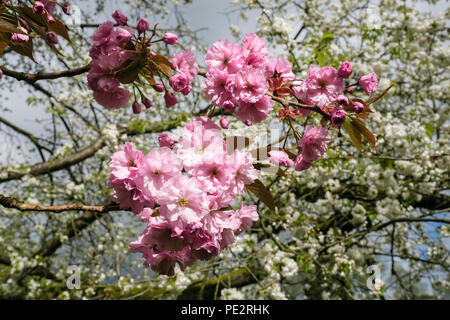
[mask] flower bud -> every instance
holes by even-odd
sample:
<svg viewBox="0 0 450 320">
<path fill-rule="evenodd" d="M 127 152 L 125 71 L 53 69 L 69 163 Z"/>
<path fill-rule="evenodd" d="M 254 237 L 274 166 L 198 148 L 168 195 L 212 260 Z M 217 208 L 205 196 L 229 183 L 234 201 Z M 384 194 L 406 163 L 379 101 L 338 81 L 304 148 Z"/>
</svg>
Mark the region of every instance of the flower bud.
<svg viewBox="0 0 450 320">
<path fill-rule="evenodd" d="M 134 114 L 138 114 L 141 113 L 141 106 L 136 100 L 132 105 L 133 112 Z"/>
<path fill-rule="evenodd" d="M 35 1 L 32 9 L 34 14 L 39 15 L 43 15 L 47 12 L 46 11 L 44 4 L 40 1 Z"/>
<path fill-rule="evenodd" d="M 231 113 L 233 113 L 234 112 L 236 108 L 236 104 L 235 104 L 230 101 L 225 101 L 223 104 L 223 109 Z"/>
<path fill-rule="evenodd" d="M 253 123 L 249 120 L 247 120 L 244 122 L 246 126 L 251 126 L 252 124 Z"/>
<path fill-rule="evenodd" d="M 378 82 L 377 75 L 373 72 L 364 76 L 363 76 L 359 79 L 359 83 L 360 87 L 364 90 L 367 95 L 370 95 L 378 90 Z"/>
<path fill-rule="evenodd" d="M 3 71 L 0 67 L 0 81 L 3 77 Z"/>
<path fill-rule="evenodd" d="M 335 107 L 332 111 L 331 116 L 331 120 L 333 125 L 338 126 L 342 125 L 345 122 L 346 118 L 346 111 L 339 107 Z"/>
<path fill-rule="evenodd" d="M 362 112 L 364 110 L 364 106 L 361 102 L 355 101 L 353 102 L 353 106 L 352 108 L 354 112 L 358 114 Z"/>
<path fill-rule="evenodd" d="M 112 15 L 112 17 L 116 22 L 119 25 L 123 26 L 127 24 L 127 20 L 128 20 L 126 15 L 122 12 L 118 10 L 116 10 Z"/>
<path fill-rule="evenodd" d="M 220 124 L 223 129 L 228 129 L 229 127 L 229 120 L 227 119 L 228 118 L 222 115 L 222 117 L 220 121 Z"/>
<path fill-rule="evenodd" d="M 138 32 L 141 33 L 145 32 L 149 27 L 149 23 L 145 18 L 141 18 L 138 23 L 137 28 Z"/>
<path fill-rule="evenodd" d="M 339 66 L 338 71 L 338 75 L 343 78 L 347 78 L 351 75 L 352 71 L 352 67 L 350 63 L 351 62 L 345 61 Z"/>
<path fill-rule="evenodd" d="M 165 33 L 163 37 L 163 41 L 167 44 L 172 45 L 176 44 L 178 42 L 178 38 L 176 34 L 170 33 Z"/>
<path fill-rule="evenodd" d="M 29 36 L 25 34 L 21 34 L 15 33 L 13 34 L 12 35 L 10 41 L 14 43 L 25 43 L 29 40 Z"/>
<path fill-rule="evenodd" d="M 147 97 L 143 97 L 142 100 L 142 102 L 146 108 L 147 109 L 151 108 L 153 105 L 152 101 L 148 98 Z"/>
<path fill-rule="evenodd" d="M 166 105 L 166 108 L 169 108 L 175 105 L 178 101 L 175 95 L 172 93 L 168 91 L 167 91 L 164 96 L 165 101 Z"/>
<path fill-rule="evenodd" d="M 349 102 L 348 98 L 344 95 L 339 95 L 337 99 L 338 104 L 343 105 L 345 106 L 349 104 Z"/>
<path fill-rule="evenodd" d="M 158 137 L 158 142 L 160 147 L 167 147 L 172 148 L 172 147 L 175 142 L 173 138 L 170 135 L 166 134 L 160 134 Z"/>
<path fill-rule="evenodd" d="M 351 94 L 354 94 L 354 89 L 349 87 L 348 89 L 347 87 L 347 92 Z"/>
<path fill-rule="evenodd" d="M 58 38 L 55 32 L 51 31 L 47 33 L 47 39 L 48 43 L 53 44 L 57 44 L 58 42 Z"/>
<path fill-rule="evenodd" d="M 71 15 L 71 8 L 69 4 L 65 4 L 67 5 L 63 5 L 62 8 L 63 12 L 67 15 Z"/>
<path fill-rule="evenodd" d="M 189 83 L 181 92 L 182 94 L 186 96 L 191 92 L 192 88 L 192 87 Z"/>
<path fill-rule="evenodd" d="M 48 15 L 47 19 L 47 23 L 52 24 L 56 23 L 56 21 L 54 17 L 50 15 Z"/>
<path fill-rule="evenodd" d="M 153 84 L 153 89 L 154 87 L 155 91 L 159 92 L 163 92 L 165 90 L 163 85 L 161 84 L 155 84 L 154 86 Z"/>
</svg>

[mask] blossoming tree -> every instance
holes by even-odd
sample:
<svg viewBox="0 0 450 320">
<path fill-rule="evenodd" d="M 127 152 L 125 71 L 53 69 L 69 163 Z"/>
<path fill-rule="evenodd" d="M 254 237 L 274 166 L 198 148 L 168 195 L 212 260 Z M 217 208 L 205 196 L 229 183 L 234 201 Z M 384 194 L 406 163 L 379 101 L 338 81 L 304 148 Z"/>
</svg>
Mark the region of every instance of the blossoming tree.
<svg viewBox="0 0 450 320">
<path fill-rule="evenodd" d="M 448 289 L 448 161 L 448 56 L 443 18 L 388 1 L 358 5 L 357 1 L 345 0 L 338 5 L 320 1 L 235 1 L 231 4 L 244 16 L 258 14 L 257 29 L 242 34 L 237 26 L 229 26 L 236 39 L 217 39 L 205 46 L 179 12 L 179 1 L 125 1 L 121 8 L 106 9 L 102 3 L 21 0 L 0 2 L 0 82 L 3 98 L 14 97 L 19 82 L 31 90 L 25 103 L 42 111 L 39 128 L 32 130 L 17 124 L 21 115 L 9 105 L 1 106 L 15 117 L 0 116 L 1 132 L 5 137 L 0 175 L 0 297 L 41 298 L 124 298 L 325 299 L 442 297 Z M 73 25 L 63 22 L 82 6 L 79 24 Z M 74 270 L 79 281 L 75 288 L 68 284 Z M 177 18 L 172 26 L 170 6 Z M 98 22 L 100 12 L 109 18 Z M 139 12 L 131 10 L 138 3 Z"/>
</svg>

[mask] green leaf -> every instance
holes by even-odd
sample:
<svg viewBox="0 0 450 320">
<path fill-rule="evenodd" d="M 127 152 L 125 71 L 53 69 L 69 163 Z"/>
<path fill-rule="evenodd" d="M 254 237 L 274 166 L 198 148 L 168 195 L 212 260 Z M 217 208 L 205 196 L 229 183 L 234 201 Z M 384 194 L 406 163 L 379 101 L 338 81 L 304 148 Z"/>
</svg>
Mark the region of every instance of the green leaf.
<svg viewBox="0 0 450 320">
<path fill-rule="evenodd" d="M 246 184 L 246 189 L 252 193 L 270 209 L 273 214 L 275 211 L 275 202 L 270 192 L 264 185 L 260 180 L 256 179 L 253 184 L 247 185 Z"/>
<path fill-rule="evenodd" d="M 348 133 L 353 143 L 356 147 L 357 148 L 359 148 L 360 145 L 362 140 L 360 132 L 357 129 L 352 123 L 351 120 L 347 119 L 346 120 L 343 125 L 344 130 Z"/>
</svg>

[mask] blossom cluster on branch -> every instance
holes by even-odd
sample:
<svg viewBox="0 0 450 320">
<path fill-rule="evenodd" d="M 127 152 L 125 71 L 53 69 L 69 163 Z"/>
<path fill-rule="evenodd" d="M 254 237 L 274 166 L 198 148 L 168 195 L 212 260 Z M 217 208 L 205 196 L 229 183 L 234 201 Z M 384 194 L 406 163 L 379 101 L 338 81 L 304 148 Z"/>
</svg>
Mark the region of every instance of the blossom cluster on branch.
<svg viewBox="0 0 450 320">
<path fill-rule="evenodd" d="M 175 144 L 167 144 L 167 139 L 160 139 L 161 147 L 150 151 L 145 155 L 130 143 L 123 144 L 113 156 L 110 166 L 110 185 L 115 191 L 113 198 L 123 209 L 130 209 L 148 225 L 138 240 L 130 244 L 132 252 L 142 252 L 148 266 L 162 274 L 173 275 L 176 262 L 183 269 L 197 260 L 208 260 L 217 255 L 226 247 L 235 241 L 235 237 L 244 230 L 249 230 L 252 223 L 259 218 L 255 206 L 241 206 L 237 211 L 232 208 L 237 196 L 245 193 L 245 185 L 252 184 L 258 176 L 258 172 L 254 169 L 252 155 L 245 151 L 234 150 L 231 154 L 227 152 L 226 143 L 222 136 L 220 128 L 207 117 L 198 117 L 184 127 L 182 138 Z"/>
</svg>

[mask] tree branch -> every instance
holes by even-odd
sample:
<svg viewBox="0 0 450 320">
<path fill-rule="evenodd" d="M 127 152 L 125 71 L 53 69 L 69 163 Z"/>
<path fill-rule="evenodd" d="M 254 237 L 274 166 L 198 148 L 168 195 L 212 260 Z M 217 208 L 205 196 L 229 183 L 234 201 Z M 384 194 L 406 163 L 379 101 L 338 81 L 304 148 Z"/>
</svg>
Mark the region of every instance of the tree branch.
<svg viewBox="0 0 450 320">
<path fill-rule="evenodd" d="M 85 73 L 89 71 L 90 67 L 89 64 L 81 67 L 67 70 L 63 71 L 48 73 L 43 73 L 27 74 L 27 73 L 10 70 L 2 66 L 0 68 L 3 72 L 3 74 L 14 78 L 18 80 L 24 81 L 31 84 L 39 80 L 49 80 L 61 78 L 66 77 L 70 77 L 78 75 Z"/>
<path fill-rule="evenodd" d="M 102 206 L 95 206 L 78 204 L 74 204 L 53 206 L 46 206 L 30 204 L 24 203 L 14 198 L 5 196 L 0 193 L 0 205 L 6 208 L 11 208 L 19 210 L 23 212 L 28 211 L 52 212 L 56 213 L 66 211 L 89 211 L 102 213 L 112 211 L 121 211 L 119 205 L 113 204 Z"/>
</svg>

